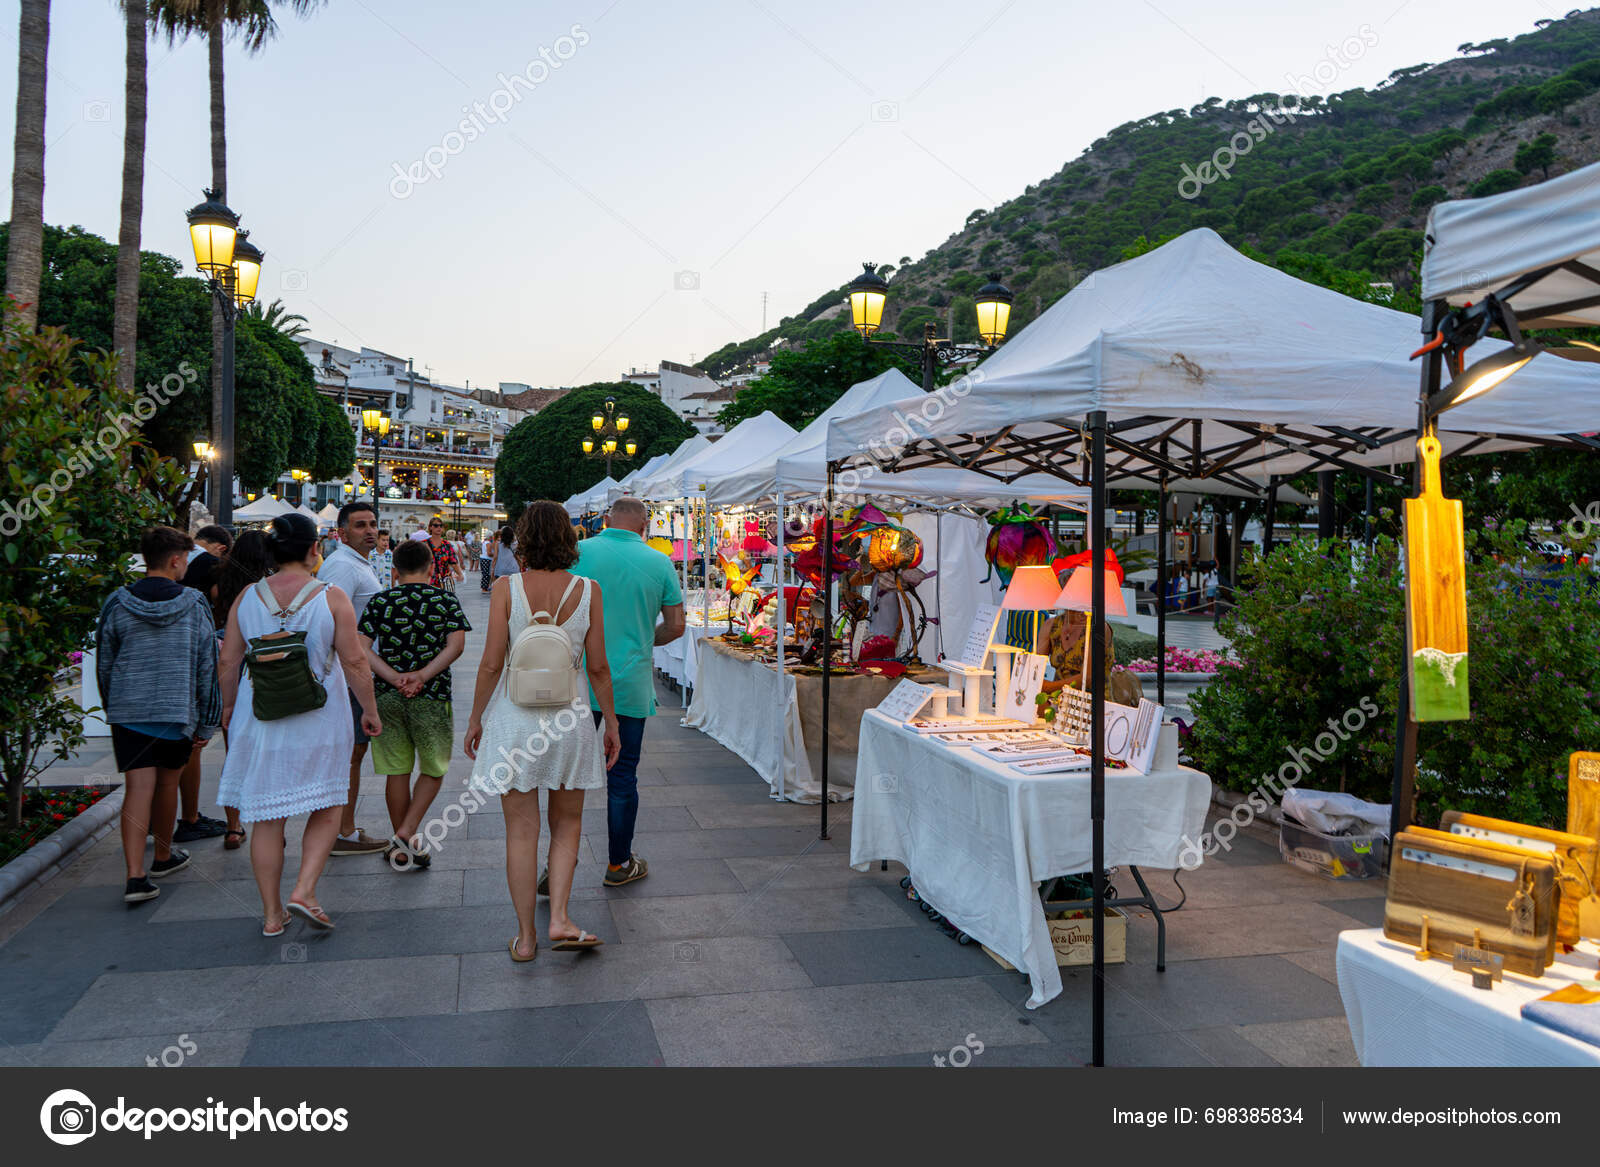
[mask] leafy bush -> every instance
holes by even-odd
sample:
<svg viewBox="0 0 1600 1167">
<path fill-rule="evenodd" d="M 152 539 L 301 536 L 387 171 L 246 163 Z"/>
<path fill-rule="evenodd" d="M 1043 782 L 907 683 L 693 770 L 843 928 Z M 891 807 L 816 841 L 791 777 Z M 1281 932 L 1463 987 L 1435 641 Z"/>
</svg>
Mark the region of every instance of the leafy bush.
<svg viewBox="0 0 1600 1167">
<path fill-rule="evenodd" d="M 1196 763 L 1223 786 L 1247 791 L 1301 750 L 1325 753 L 1300 782 L 1308 789 L 1341 789 L 1381 803 L 1390 798 L 1395 707 L 1403 637 L 1404 603 L 1396 542 L 1380 537 L 1371 553 L 1335 542 L 1294 544 L 1247 564 L 1239 606 L 1221 621 L 1237 658 L 1190 704 L 1198 719 L 1187 750 Z M 1499 532 L 1469 533 L 1467 573 L 1472 715 L 1468 721 L 1423 724 L 1418 734 L 1417 821 L 1432 825 L 1447 808 L 1548 826 L 1564 824 L 1568 754 L 1600 743 L 1600 610 L 1588 566 L 1552 566 L 1525 560 L 1520 523 Z M 1361 730 L 1342 733 L 1334 750 L 1324 750 L 1332 727 L 1352 709 L 1363 713 Z"/>
<path fill-rule="evenodd" d="M 1515 189 L 1521 185 L 1523 176 L 1514 169 L 1500 168 L 1489 172 L 1486 176 L 1470 188 L 1469 195 L 1474 198 L 1485 197 Z"/>
</svg>

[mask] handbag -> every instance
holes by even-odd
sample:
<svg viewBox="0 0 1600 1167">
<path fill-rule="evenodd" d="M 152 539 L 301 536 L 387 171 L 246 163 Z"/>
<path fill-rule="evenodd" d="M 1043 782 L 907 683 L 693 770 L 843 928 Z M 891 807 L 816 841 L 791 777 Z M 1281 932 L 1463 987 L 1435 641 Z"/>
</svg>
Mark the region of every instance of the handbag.
<svg viewBox="0 0 1600 1167">
<path fill-rule="evenodd" d="M 286 607 L 280 609 L 267 581 L 263 579 L 254 586 L 258 596 L 279 621 L 279 630 L 248 639 L 244 660 L 252 681 L 252 710 L 257 721 L 273 721 L 316 710 L 324 706 L 327 700 L 327 691 L 311 667 L 306 631 L 292 632 L 287 629 L 287 622 L 328 585 L 314 580 L 309 581 Z"/>
</svg>

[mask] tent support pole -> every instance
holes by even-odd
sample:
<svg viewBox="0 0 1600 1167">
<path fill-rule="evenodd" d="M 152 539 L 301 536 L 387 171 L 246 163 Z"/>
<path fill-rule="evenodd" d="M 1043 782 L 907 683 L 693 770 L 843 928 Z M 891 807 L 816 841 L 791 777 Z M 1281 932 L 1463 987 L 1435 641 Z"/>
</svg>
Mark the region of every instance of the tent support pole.
<svg viewBox="0 0 1600 1167">
<path fill-rule="evenodd" d="M 1418 723 L 1413 719 L 1410 701 L 1411 648 L 1409 625 L 1402 638 L 1402 660 L 1399 674 L 1396 707 L 1396 746 L 1391 795 L 1390 844 L 1411 823 L 1414 811 Z M 1429 398 L 1440 389 L 1443 360 L 1442 349 L 1436 347 L 1424 356 L 1421 368 L 1417 436 L 1420 441 L 1427 424 L 1426 406 Z M 1425 338 L 1431 338 L 1444 307 L 1440 301 L 1425 304 L 1422 315 L 1422 330 Z M 1414 495 L 1420 496 L 1422 471 L 1420 456 L 1413 460 Z"/>
<path fill-rule="evenodd" d="M 685 498 L 683 506 L 683 526 L 681 546 L 682 557 L 680 563 L 683 593 L 686 598 L 689 590 L 688 581 L 688 562 L 691 525 L 689 515 L 689 502 Z M 680 693 L 683 710 L 688 710 L 690 686 L 688 676 L 688 671 L 695 654 L 695 644 L 692 629 L 686 626 L 685 633 L 686 642 L 684 646 L 685 675 L 680 686 Z"/>
<path fill-rule="evenodd" d="M 1163 469 L 1160 476 L 1158 498 L 1157 549 L 1157 627 L 1156 666 L 1157 703 L 1165 706 L 1167 599 L 1167 587 L 1168 573 L 1167 546 L 1168 473 Z M 1164 462 L 1167 456 L 1166 443 L 1162 442 L 1162 457 Z"/>
<path fill-rule="evenodd" d="M 834 493 L 835 463 L 829 461 L 826 468 L 824 542 L 820 591 L 823 603 L 822 671 L 821 692 L 820 820 L 819 840 L 829 839 L 828 825 L 829 742 L 830 734 L 832 629 L 832 589 L 834 522 Z"/>
<path fill-rule="evenodd" d="M 775 573 L 777 590 L 775 623 L 777 654 L 777 669 L 780 715 L 777 719 L 779 742 L 777 781 L 775 796 L 780 802 L 784 798 L 787 716 L 787 700 L 785 692 L 785 657 L 786 597 L 784 575 L 786 528 L 786 514 L 784 493 L 780 490 L 776 498 L 777 515 L 776 534 L 776 568 Z"/>
<path fill-rule="evenodd" d="M 1318 494 L 1318 534 L 1319 542 L 1335 538 L 1334 485 L 1336 472 L 1329 470 L 1322 470 L 1317 472 Z"/>
<path fill-rule="evenodd" d="M 1104 712 L 1106 678 L 1105 638 L 1099 632 L 1105 618 L 1105 535 L 1104 520 L 1107 495 L 1105 478 L 1106 414 L 1099 410 L 1088 415 L 1087 423 L 1091 444 L 1091 506 L 1088 522 L 1091 535 L 1092 615 L 1090 626 L 1094 631 L 1087 646 L 1091 665 L 1091 776 L 1090 791 L 1092 830 L 1092 1065 L 1104 1067 L 1105 889 L 1105 797 Z"/>
<path fill-rule="evenodd" d="M 1363 525 L 1363 541 L 1370 548 L 1373 541 L 1373 521 L 1374 483 L 1372 478 L 1368 475 L 1365 479 L 1365 499 Z"/>
<path fill-rule="evenodd" d="M 1278 476 L 1274 475 L 1270 479 L 1268 491 L 1262 541 L 1262 552 L 1263 558 L 1271 553 L 1275 526 L 1279 481 Z"/>
</svg>

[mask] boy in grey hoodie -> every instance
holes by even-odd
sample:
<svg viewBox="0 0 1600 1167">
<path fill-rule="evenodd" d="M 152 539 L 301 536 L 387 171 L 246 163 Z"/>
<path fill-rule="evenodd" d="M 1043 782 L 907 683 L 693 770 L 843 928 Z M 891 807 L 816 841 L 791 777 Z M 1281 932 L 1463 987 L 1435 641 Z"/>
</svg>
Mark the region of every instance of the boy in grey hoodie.
<svg viewBox="0 0 1600 1167">
<path fill-rule="evenodd" d="M 147 577 L 114 593 L 102 607 L 97 632 L 97 677 L 105 719 L 111 726 L 116 766 L 126 776 L 121 831 L 128 877 L 123 901 L 131 905 L 156 898 L 160 890 L 150 881 L 188 866 L 189 854 L 171 848 L 180 776 L 195 743 L 208 741 L 222 722 L 215 631 L 209 603 L 199 591 L 181 586 L 193 540 L 174 528 L 157 526 L 140 539 Z M 154 834 L 154 860 L 146 874 L 144 848 L 146 833 Z"/>
</svg>

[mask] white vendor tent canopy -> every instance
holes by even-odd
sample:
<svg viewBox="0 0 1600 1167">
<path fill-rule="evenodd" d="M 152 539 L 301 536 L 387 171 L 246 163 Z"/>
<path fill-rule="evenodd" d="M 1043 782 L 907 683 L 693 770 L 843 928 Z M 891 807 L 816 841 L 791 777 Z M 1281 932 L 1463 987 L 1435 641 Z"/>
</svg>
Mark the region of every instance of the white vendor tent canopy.
<svg viewBox="0 0 1600 1167">
<path fill-rule="evenodd" d="M 1265 494 L 1272 476 L 1345 468 L 1379 472 L 1413 457 L 1417 410 L 1417 369 L 1409 358 L 1420 342 L 1416 318 L 1297 280 L 1237 253 L 1210 229 L 1196 229 L 1134 260 L 1092 274 L 978 368 L 969 392 L 942 409 L 922 409 L 932 398 L 910 399 L 831 421 L 826 456 L 837 462 L 885 459 L 898 472 L 939 462 L 1010 478 L 1037 471 L 1083 481 L 1081 425 L 1089 414 L 1104 410 L 1109 424 L 1107 486 L 1156 485 L 1163 469 L 1192 492 L 1210 481 L 1248 493 Z M 1563 361 L 1534 362 L 1493 392 L 1465 403 L 1442 419 L 1440 437 L 1447 453 L 1508 448 L 1532 441 L 1568 446 L 1572 431 L 1598 428 L 1595 417 L 1574 416 L 1575 392 L 1591 383 L 1585 372 Z M 1483 340 L 1483 352 L 1505 347 L 1502 341 Z"/>
<path fill-rule="evenodd" d="M 623 496 L 637 495 L 636 484 L 644 481 L 671 457 L 670 452 L 657 455 L 642 466 L 629 473 L 609 492 L 608 503 L 613 503 Z"/>
<path fill-rule="evenodd" d="M 321 521 L 317 512 L 311 509 L 306 504 L 302 503 L 293 509 L 297 512 L 309 518 L 315 523 L 320 523 Z"/>
<path fill-rule="evenodd" d="M 766 456 L 707 482 L 706 499 L 714 505 L 750 504 L 783 498 L 792 503 L 809 497 L 820 498 L 826 487 L 826 440 L 830 421 L 921 395 L 919 388 L 898 369 L 891 369 L 853 386 L 802 430 Z M 859 474 L 843 485 L 843 494 L 930 505 L 1003 505 L 1013 500 L 1083 507 L 1087 499 L 1087 490 L 1045 475 L 1029 475 L 1013 483 L 1002 484 L 988 476 L 951 467 L 934 467 L 897 474 Z"/>
<path fill-rule="evenodd" d="M 656 474 L 648 485 L 652 497 L 660 502 L 700 496 L 709 482 L 765 457 L 796 436 L 795 430 L 769 410 L 740 422 L 714 443 L 676 465 Z"/>
<path fill-rule="evenodd" d="M 659 481 L 668 477 L 685 463 L 711 447 L 713 443 L 704 434 L 696 434 L 683 442 L 647 476 L 642 474 L 632 484 L 635 495 L 655 501 L 659 496 L 656 488 Z"/>
<path fill-rule="evenodd" d="M 1599 162 L 1536 185 L 1485 198 L 1449 201 L 1436 205 L 1429 214 L 1422 277 L 1423 301 L 1443 299 L 1456 306 L 1482 301 L 1491 292 L 1511 305 L 1522 329 L 1600 324 L 1600 166 Z"/>
<path fill-rule="evenodd" d="M 237 521 L 255 522 L 269 520 L 283 514 L 292 512 L 295 508 L 271 496 L 265 496 L 233 512 L 233 518 Z"/>
<path fill-rule="evenodd" d="M 618 485 L 615 479 L 608 476 L 586 490 L 578 492 L 565 501 L 563 505 L 569 514 L 575 516 L 606 509 L 609 504 L 609 492 Z"/>
<path fill-rule="evenodd" d="M 341 507 L 329 501 L 317 514 L 318 522 L 327 525 L 336 524 Z"/>
</svg>

